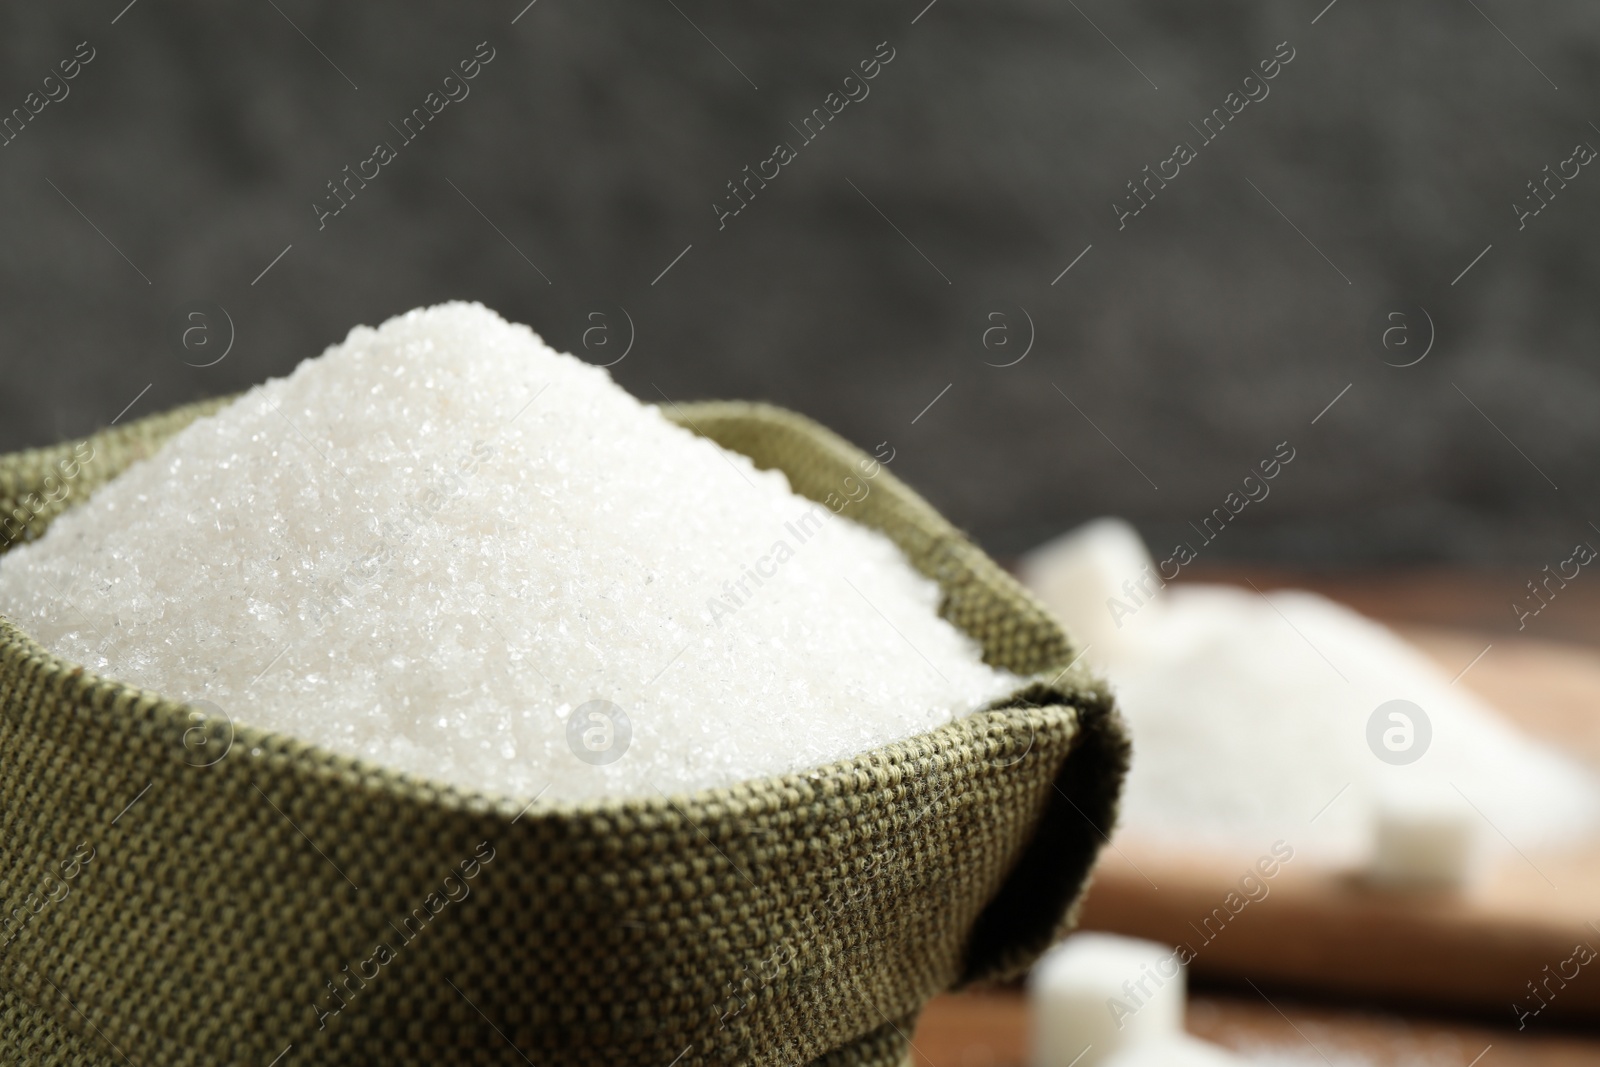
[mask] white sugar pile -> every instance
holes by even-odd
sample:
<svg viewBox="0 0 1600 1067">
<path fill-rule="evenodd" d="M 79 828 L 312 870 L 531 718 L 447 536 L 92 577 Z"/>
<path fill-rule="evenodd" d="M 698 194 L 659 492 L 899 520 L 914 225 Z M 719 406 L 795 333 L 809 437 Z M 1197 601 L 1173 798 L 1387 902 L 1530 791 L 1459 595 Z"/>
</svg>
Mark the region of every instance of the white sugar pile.
<svg viewBox="0 0 1600 1067">
<path fill-rule="evenodd" d="M 1101 519 L 1033 553 L 1023 564 L 1024 579 L 1091 650 L 1087 656 L 1107 673 L 1132 734 L 1135 755 L 1122 802 L 1122 830 L 1132 835 L 1176 845 L 1258 851 L 1279 837 L 1316 862 L 1359 863 L 1370 854 L 1375 813 L 1385 798 L 1416 791 L 1459 808 L 1493 848 L 1508 840 L 1523 849 L 1574 841 L 1595 833 L 1600 823 L 1600 786 L 1593 771 L 1536 742 L 1389 630 L 1319 595 L 1290 591 L 1259 592 L 1226 586 L 1184 585 L 1164 588 L 1137 533 L 1124 523 Z M 1374 711 L 1393 700 L 1410 701 L 1426 715 L 1432 734 L 1416 760 L 1401 766 L 1381 758 L 1382 732 L 1394 724 L 1385 715 L 1376 748 L 1368 735 Z"/>
<path fill-rule="evenodd" d="M 939 593 L 887 539 L 792 493 L 785 479 L 680 428 L 612 383 L 607 372 L 551 350 L 534 334 L 475 304 L 450 303 L 351 331 L 346 341 L 191 426 L 0 562 L 0 610 L 60 656 L 171 697 L 217 704 L 235 720 L 463 788 L 563 800 L 679 792 L 812 767 L 923 732 L 1005 696 L 1018 679 L 983 665 L 976 643 L 937 616 Z"/>
</svg>

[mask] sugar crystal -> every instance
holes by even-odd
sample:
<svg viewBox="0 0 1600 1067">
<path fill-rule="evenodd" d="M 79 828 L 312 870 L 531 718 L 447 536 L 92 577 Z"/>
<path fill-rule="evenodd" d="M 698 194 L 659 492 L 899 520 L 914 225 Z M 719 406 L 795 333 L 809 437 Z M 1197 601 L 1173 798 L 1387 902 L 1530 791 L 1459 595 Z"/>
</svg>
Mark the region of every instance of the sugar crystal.
<svg viewBox="0 0 1600 1067">
<path fill-rule="evenodd" d="M 60 657 L 175 699 L 213 702 L 234 720 L 465 789 L 566 800 L 668 794 L 813 767 L 932 729 L 1005 696 L 1019 680 L 983 664 L 977 643 L 937 616 L 940 593 L 888 539 L 793 493 L 786 479 L 681 428 L 613 383 L 606 371 L 550 349 L 527 327 L 509 324 L 481 305 L 457 303 L 417 310 L 367 329 L 195 423 L 57 519 L 43 537 L 0 556 L 0 610 Z"/>
</svg>

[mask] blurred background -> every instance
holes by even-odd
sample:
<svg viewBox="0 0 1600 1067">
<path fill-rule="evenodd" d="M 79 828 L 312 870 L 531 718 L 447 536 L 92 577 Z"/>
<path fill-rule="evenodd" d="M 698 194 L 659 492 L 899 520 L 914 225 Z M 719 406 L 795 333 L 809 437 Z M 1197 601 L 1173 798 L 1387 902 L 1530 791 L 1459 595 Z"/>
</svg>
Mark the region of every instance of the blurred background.
<svg viewBox="0 0 1600 1067">
<path fill-rule="evenodd" d="M 894 3 L 545 0 L 457 4 L 74 0 L 0 9 L 0 452 L 46 444 L 282 375 L 361 325 L 444 299 L 476 299 L 611 373 L 641 399 L 760 398 L 808 413 L 864 447 L 893 446 L 896 472 L 1003 560 L 1099 514 L 1124 515 L 1163 560 L 1267 457 L 1295 451 L 1270 492 L 1204 547 L 1202 577 L 1313 587 L 1387 622 L 1532 732 L 1600 766 L 1600 588 L 1580 581 L 1538 618 L 1539 645 L 1512 637 L 1525 581 L 1600 530 L 1592 456 L 1600 439 L 1600 246 L 1600 6 L 1565 0 L 1515 6 L 1502 1 L 908 0 Z M 1600 1063 L 1600 1044 L 1570 1036 L 1600 1013 L 1598 994 L 1569 995 L 1531 1038 L 1496 1013 L 1591 914 L 1571 892 L 1557 923 L 1530 889 L 1464 908 L 1422 897 L 1391 907 L 1309 874 L 1302 907 L 1280 902 L 1232 963 L 1201 975 L 1190 1027 L 1239 1047 L 1260 1040 L 1294 1050 L 1271 1063 Z M 1322 924 L 1324 941 L 1377 914 L 1401 932 L 1392 967 L 1439 982 L 1417 959 L 1448 946 L 1436 970 L 1470 970 L 1477 943 L 1527 941 L 1471 998 L 1383 988 L 1375 955 L 1319 988 L 1314 957 L 1279 967 L 1270 996 L 1244 986 L 1296 931 Z M 940 1002 L 919 1031 L 918 1062 L 977 1067 L 1023 1060 L 1020 997 Z M 1088 914 L 1106 927 L 1167 936 L 1115 913 L 1149 878 L 1108 871 Z M 1171 876 L 1203 914 L 1233 868 Z M 1600 850 L 1578 863 L 1600 887 Z"/>
<path fill-rule="evenodd" d="M 1600 307 L 1593 298 L 1600 179 L 1573 158 L 1579 143 L 1597 144 L 1600 8 L 1572 1 L 1523 6 L 1443 0 L 1399 4 L 1024 0 L 808 4 L 538 0 L 448 5 L 99 1 L 7 6 L 0 18 L 0 114 L 11 114 L 0 156 L 0 450 L 47 443 L 137 416 L 281 375 L 360 324 L 446 298 L 477 299 L 597 364 L 642 398 L 762 397 L 812 414 L 858 442 L 898 447 L 897 470 L 997 554 L 1012 555 L 1094 513 L 1125 514 L 1159 548 L 1218 505 L 1246 468 L 1287 439 L 1304 459 L 1211 548 L 1208 558 L 1353 564 L 1545 562 L 1567 551 L 1593 516 Z M 408 142 L 401 124 L 482 41 L 491 61 Z M 828 99 L 881 45 L 889 60 L 833 117 Z M 726 218 L 745 167 L 780 173 Z M 328 183 L 380 168 L 336 216 Z M 93 57 L 61 91 L 43 83 L 83 43 Z M 1179 172 L 1136 216 L 1129 182 Z M 1268 82 L 1243 80 L 1277 55 L 1291 56 Z M 831 119 L 809 142 L 799 131 L 816 108 Z M 1560 171 L 1546 207 L 1528 186 Z M 396 150 L 391 163 L 366 165 L 380 141 Z M 766 164 L 781 141 L 796 151 L 787 165 Z M 1168 164 L 1181 141 L 1196 158 Z M 207 306 L 206 331 L 185 311 Z"/>
</svg>

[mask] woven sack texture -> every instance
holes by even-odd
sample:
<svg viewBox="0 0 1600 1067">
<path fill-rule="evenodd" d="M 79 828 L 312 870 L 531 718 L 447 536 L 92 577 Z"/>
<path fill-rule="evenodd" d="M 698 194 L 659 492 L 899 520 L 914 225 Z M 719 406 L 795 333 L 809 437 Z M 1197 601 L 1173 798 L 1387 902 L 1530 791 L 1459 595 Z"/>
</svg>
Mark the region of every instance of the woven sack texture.
<svg viewBox="0 0 1600 1067">
<path fill-rule="evenodd" d="M 847 518 L 884 530 L 944 590 L 943 615 L 981 642 L 987 661 L 1033 679 L 1002 706 L 828 767 L 682 796 L 574 806 L 458 792 L 242 725 L 62 662 L 0 616 L 0 1063 L 64 1065 L 435 1065 L 521 1063 L 638 1067 L 756 1064 L 902 1067 L 921 1006 L 947 988 L 1014 977 L 1067 928 L 1114 813 L 1129 748 L 1105 686 L 1076 664 L 1074 646 L 1029 594 L 875 460 L 805 418 L 761 404 L 674 404 L 667 414 L 693 430 L 787 474 L 796 490 Z M 226 399 L 179 409 L 61 445 L 0 458 L 0 549 L 42 533 L 54 516 Z"/>
</svg>

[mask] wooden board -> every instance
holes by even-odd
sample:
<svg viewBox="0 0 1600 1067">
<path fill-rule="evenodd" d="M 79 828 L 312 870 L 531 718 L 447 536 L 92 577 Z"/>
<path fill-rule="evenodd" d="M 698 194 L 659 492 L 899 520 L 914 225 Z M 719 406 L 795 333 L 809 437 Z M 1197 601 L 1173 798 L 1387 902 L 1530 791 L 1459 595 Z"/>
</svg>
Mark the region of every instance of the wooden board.
<svg viewBox="0 0 1600 1067">
<path fill-rule="evenodd" d="M 1575 853 L 1508 855 L 1477 888 L 1466 894 L 1382 892 L 1364 886 L 1347 872 L 1287 866 L 1273 882 L 1270 896 L 1242 912 L 1212 940 L 1203 943 L 1190 969 L 1196 975 L 1476 1010 L 1502 1016 L 1507 1023 L 1600 1018 L 1600 959 L 1585 966 L 1569 963 L 1579 942 L 1600 950 L 1600 843 Z M 1453 676 L 1492 643 L 1492 648 L 1460 679 L 1534 734 L 1552 740 L 1573 755 L 1600 767 L 1600 655 L 1583 647 L 1504 636 L 1400 627 Z M 1132 851 L 1105 851 L 1082 913 L 1082 928 L 1114 931 L 1171 943 L 1198 941 L 1193 924 L 1210 914 L 1236 882 L 1242 869 L 1236 861 Z M 1536 1000 L 1527 983 L 1541 986 Z"/>
<path fill-rule="evenodd" d="M 1364 1063 L 1376 1067 L 1591 1067 L 1600 1062 L 1600 1038 L 1531 1027 L 1521 1033 L 1480 1025 L 1409 1018 L 1367 1011 L 1311 1006 L 1276 997 L 1270 1002 L 1256 995 L 1240 997 L 1205 994 L 1189 998 L 1187 1026 L 1198 1037 L 1252 1056 L 1277 1052 L 1272 1061 L 1307 1065 Z M 964 993 L 938 998 L 927 1007 L 913 1036 L 915 1067 L 1025 1067 L 1028 1063 L 1028 1009 L 1024 997 L 1018 992 Z"/>
</svg>

